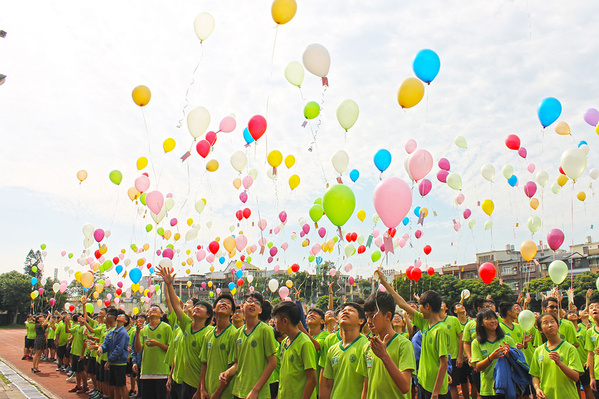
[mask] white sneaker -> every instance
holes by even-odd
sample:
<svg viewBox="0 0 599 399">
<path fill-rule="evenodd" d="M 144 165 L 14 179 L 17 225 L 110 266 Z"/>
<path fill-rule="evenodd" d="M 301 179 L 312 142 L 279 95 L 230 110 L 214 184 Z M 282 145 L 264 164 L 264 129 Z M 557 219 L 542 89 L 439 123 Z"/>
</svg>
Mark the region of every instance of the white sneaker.
<svg viewBox="0 0 599 399">
<path fill-rule="evenodd" d="M 73 375 L 73 376 L 66 379 L 66 382 L 69 383 L 76 383 L 76 376 Z"/>
</svg>

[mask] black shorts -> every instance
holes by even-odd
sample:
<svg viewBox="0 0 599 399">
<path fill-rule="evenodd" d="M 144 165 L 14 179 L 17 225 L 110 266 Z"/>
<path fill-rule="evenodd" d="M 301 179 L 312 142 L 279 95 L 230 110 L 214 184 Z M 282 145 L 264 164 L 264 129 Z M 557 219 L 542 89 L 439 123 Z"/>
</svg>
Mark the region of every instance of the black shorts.
<svg viewBox="0 0 599 399">
<path fill-rule="evenodd" d="M 463 362 L 461 369 L 457 367 L 457 359 L 451 359 L 452 371 L 451 375 L 452 381 L 451 386 L 458 386 L 468 382 L 468 376 L 470 372 L 470 368 L 467 361 Z"/>
<path fill-rule="evenodd" d="M 55 340 L 53 339 L 47 339 L 47 345 L 48 349 L 56 349 L 55 342 Z"/>
<path fill-rule="evenodd" d="M 89 357 L 89 358 L 87 361 L 87 373 L 90 374 L 95 375 L 96 371 L 96 365 L 97 363 L 95 358 L 93 357 Z"/>
<path fill-rule="evenodd" d="M 96 378 L 98 382 L 109 382 L 104 378 L 105 376 L 104 369 L 106 362 L 107 361 L 101 360 L 101 363 L 97 364 L 96 367 Z"/>
<path fill-rule="evenodd" d="M 65 357 L 69 356 L 70 358 L 71 352 L 71 346 L 72 345 L 68 344 L 66 346 L 66 355 Z"/>
<path fill-rule="evenodd" d="M 480 393 L 480 387 L 481 383 L 480 372 L 478 371 L 473 367 L 471 367 L 470 380 L 470 381 L 476 388 L 478 393 L 479 391 Z"/>
<path fill-rule="evenodd" d="M 141 388 L 142 394 L 142 399 L 162 399 L 166 397 L 166 385 L 167 379 L 165 378 L 163 379 L 140 379 Z"/>
<path fill-rule="evenodd" d="M 194 395 L 197 391 L 197 387 L 193 387 L 183 382 L 182 384 L 181 399 L 192 399 Z"/>
<path fill-rule="evenodd" d="M 582 386 L 590 385 L 590 374 L 588 369 L 584 369 L 584 373 L 580 374 L 580 376 L 579 381 Z"/>
<path fill-rule="evenodd" d="M 33 349 L 34 347 L 35 339 L 30 339 L 26 337 L 25 338 L 25 348 L 28 349 Z"/>
<path fill-rule="evenodd" d="M 126 375 L 130 375 L 134 377 L 135 377 L 135 373 L 133 373 L 132 368 L 133 363 L 132 362 L 132 358 L 128 358 L 128 361 L 126 367 Z"/>
<path fill-rule="evenodd" d="M 417 399 L 429 399 L 432 397 L 432 393 L 427 391 L 419 384 L 418 383 L 418 388 Z M 441 399 L 451 399 L 451 395 L 449 392 L 445 394 L 439 394 L 438 398 Z"/>
<path fill-rule="evenodd" d="M 84 372 L 85 370 L 85 359 L 80 361 L 79 359 L 80 357 L 75 355 L 71 355 L 71 369 L 77 373 Z"/>
<path fill-rule="evenodd" d="M 121 387 L 126 385 L 126 365 L 109 365 L 109 386 Z"/>
<path fill-rule="evenodd" d="M 66 345 L 62 346 L 58 346 L 57 349 L 57 357 L 58 359 L 62 359 L 66 357 L 67 357 L 66 350 Z"/>
</svg>

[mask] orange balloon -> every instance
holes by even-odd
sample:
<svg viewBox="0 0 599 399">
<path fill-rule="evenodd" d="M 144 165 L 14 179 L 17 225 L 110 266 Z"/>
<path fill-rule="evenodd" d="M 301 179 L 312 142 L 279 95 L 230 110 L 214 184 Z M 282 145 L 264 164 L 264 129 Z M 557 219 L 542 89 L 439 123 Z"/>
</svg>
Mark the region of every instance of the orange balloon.
<svg viewBox="0 0 599 399">
<path fill-rule="evenodd" d="M 80 182 L 82 182 L 87 179 L 88 175 L 88 173 L 84 170 L 79 170 L 77 173 L 77 178 L 78 178 Z"/>
</svg>

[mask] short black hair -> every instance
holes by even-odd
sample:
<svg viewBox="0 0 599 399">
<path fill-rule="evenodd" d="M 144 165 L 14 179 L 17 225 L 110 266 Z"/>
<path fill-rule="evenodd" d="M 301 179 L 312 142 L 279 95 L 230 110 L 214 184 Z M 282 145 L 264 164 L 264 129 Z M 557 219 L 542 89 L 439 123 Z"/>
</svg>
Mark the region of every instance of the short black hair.
<svg viewBox="0 0 599 399">
<path fill-rule="evenodd" d="M 378 291 L 372 294 L 365 302 L 364 307 L 364 312 L 372 312 L 381 311 L 385 316 L 387 313 L 391 313 L 393 318 L 395 311 L 396 304 L 393 296 L 387 292 Z"/>
<path fill-rule="evenodd" d="M 455 308 L 459 305 L 461 305 L 465 307 L 461 302 L 456 302 L 451 305 L 450 312 L 453 316 L 456 316 L 457 314 L 455 310 Z"/>
<path fill-rule="evenodd" d="M 323 330 L 325 325 L 324 321 L 325 317 L 325 313 L 320 309 L 315 307 L 313 307 L 309 309 L 307 313 L 309 314 L 311 312 L 317 313 L 321 318 L 321 322 L 320 324 L 321 330 Z"/>
<path fill-rule="evenodd" d="M 194 297 L 193 297 L 189 300 L 191 300 L 192 306 L 193 307 L 198 306 L 196 305 L 200 304 L 200 300 L 198 298 Z"/>
<path fill-rule="evenodd" d="M 423 293 L 420 297 L 420 305 L 424 306 L 428 304 L 431 308 L 432 312 L 436 313 L 440 312 L 441 308 L 442 301 L 441 297 L 437 292 L 432 290 L 428 290 Z"/>
<path fill-rule="evenodd" d="M 205 322 L 206 327 L 208 325 L 209 325 L 212 319 L 213 315 L 214 314 L 212 305 L 208 302 L 204 301 L 199 301 L 198 299 L 197 304 L 194 304 L 194 307 L 198 305 L 200 305 L 206 308 L 208 316 L 208 317 Z"/>
<path fill-rule="evenodd" d="M 587 308 L 584 309 L 588 311 L 588 307 L 589 309 L 591 304 L 599 303 L 599 299 L 595 298 L 597 299 L 592 299 L 590 300 Z"/>
<path fill-rule="evenodd" d="M 542 301 L 542 308 L 544 308 L 548 307 L 549 303 L 552 302 L 558 305 L 559 303 L 557 299 L 553 297 L 547 297 L 546 299 Z"/>
<path fill-rule="evenodd" d="M 272 312 L 274 316 L 279 315 L 279 317 L 288 319 L 292 325 L 297 326 L 301 319 L 301 314 L 302 312 L 298 304 L 290 301 L 283 301 L 276 305 Z"/>
<path fill-rule="evenodd" d="M 360 319 L 362 319 L 365 321 L 362 323 L 360 323 L 360 333 L 366 323 L 366 319 L 365 312 L 364 308 L 359 304 L 355 302 L 346 302 L 346 303 L 342 305 L 342 310 L 347 307 L 351 307 L 357 310 Z"/>
<path fill-rule="evenodd" d="M 356 303 L 362 306 L 364 305 L 365 301 L 362 297 L 359 297 L 354 300 L 354 303 Z"/>
<path fill-rule="evenodd" d="M 262 311 L 258 316 L 259 320 L 260 320 L 264 322 L 268 322 L 271 318 L 272 311 L 273 309 L 272 305 L 269 300 L 264 300 L 262 303 Z"/>
<path fill-rule="evenodd" d="M 213 307 L 216 307 L 216 304 L 222 299 L 228 300 L 231 304 L 232 313 L 234 313 L 237 308 L 233 296 L 228 293 L 223 293 L 216 297 L 216 298 L 213 303 Z"/>
<path fill-rule="evenodd" d="M 115 308 L 109 308 L 106 313 L 111 316 L 115 317 L 115 320 L 118 315 L 118 310 Z"/>
<path fill-rule="evenodd" d="M 492 309 L 483 309 L 477 314 L 476 323 L 476 327 L 477 339 L 479 343 L 483 344 L 488 341 L 488 337 L 483 322 L 486 319 L 499 319 L 495 313 Z M 495 331 L 496 335 L 496 340 L 504 338 L 505 334 L 498 322 L 497 327 Z"/>
<path fill-rule="evenodd" d="M 556 322 L 558 325 L 558 327 L 560 323 L 558 319 L 554 314 L 550 313 L 542 313 L 537 319 L 537 325 L 538 329 L 542 334 L 543 332 L 541 326 L 543 317 L 548 316 L 549 316 L 553 317 Z"/>
<path fill-rule="evenodd" d="M 514 304 L 513 302 L 507 301 L 501 301 L 499 305 L 499 312 L 502 318 L 506 318 L 507 317 L 507 313 L 513 308 Z"/>
</svg>

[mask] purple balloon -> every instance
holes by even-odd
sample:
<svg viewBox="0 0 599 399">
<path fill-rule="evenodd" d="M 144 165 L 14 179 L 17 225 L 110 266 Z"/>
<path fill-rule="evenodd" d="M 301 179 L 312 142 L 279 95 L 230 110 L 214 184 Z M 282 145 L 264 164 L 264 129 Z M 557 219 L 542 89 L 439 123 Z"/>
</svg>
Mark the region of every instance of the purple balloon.
<svg viewBox="0 0 599 399">
<path fill-rule="evenodd" d="M 438 162 L 438 164 L 439 168 L 445 171 L 449 171 L 450 169 L 450 162 L 445 158 L 441 158 Z"/>
<path fill-rule="evenodd" d="M 471 211 L 470 209 L 466 209 L 463 213 L 463 215 L 464 219 L 468 219 L 471 215 Z"/>
<path fill-rule="evenodd" d="M 533 181 L 528 181 L 525 185 L 524 187 L 524 191 L 526 195 L 528 198 L 532 198 L 535 194 L 537 190 L 537 188 L 536 183 L 532 182 Z"/>
<path fill-rule="evenodd" d="M 547 238 L 547 242 L 550 248 L 555 251 L 556 250 L 561 246 L 564 240 L 564 234 L 561 230 L 557 229 L 553 229 L 548 232 Z"/>
<path fill-rule="evenodd" d="M 599 113 L 598 109 L 590 108 L 585 111 L 583 117 L 586 123 L 594 127 L 599 123 Z"/>
<path fill-rule="evenodd" d="M 437 174 L 437 178 L 440 182 L 445 183 L 446 183 L 446 180 L 449 173 L 445 170 L 440 170 Z"/>
</svg>

